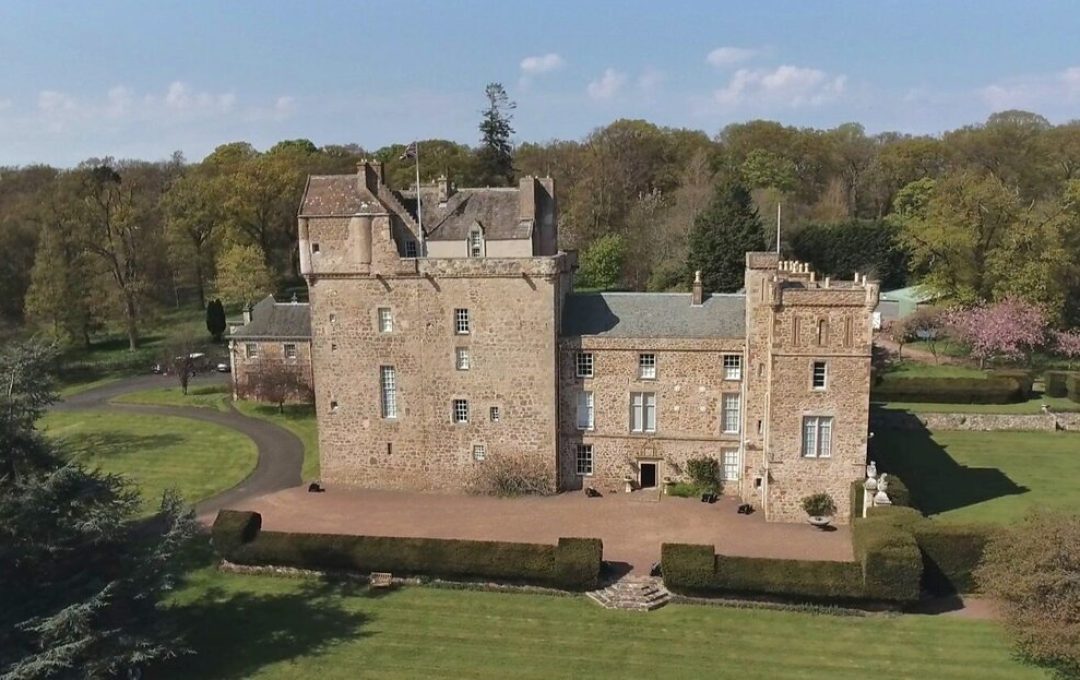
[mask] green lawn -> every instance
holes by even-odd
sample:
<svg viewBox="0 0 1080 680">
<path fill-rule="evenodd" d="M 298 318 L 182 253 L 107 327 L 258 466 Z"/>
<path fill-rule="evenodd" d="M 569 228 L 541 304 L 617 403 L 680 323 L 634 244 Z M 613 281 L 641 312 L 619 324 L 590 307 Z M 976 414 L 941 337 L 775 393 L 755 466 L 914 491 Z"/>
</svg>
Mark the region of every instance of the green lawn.
<svg viewBox="0 0 1080 680">
<path fill-rule="evenodd" d="M 242 400 L 233 403 L 237 410 L 246 415 L 270 421 L 292 432 L 301 440 L 304 446 L 304 458 L 302 470 L 302 480 L 307 481 L 318 479 L 320 474 L 320 464 L 316 417 L 313 405 L 295 404 L 287 404 L 283 415 L 276 406 Z"/>
<path fill-rule="evenodd" d="M 115 382 L 121 378 L 118 376 L 108 376 L 99 378 L 63 384 L 58 388 L 58 397 L 64 398 L 76 395 Z"/>
<path fill-rule="evenodd" d="M 1040 432 L 969 432 L 965 431 L 917 432 L 880 431 L 874 439 L 870 456 L 885 470 L 899 474 L 912 492 L 914 504 L 926 513 L 947 521 L 977 521 L 1008 523 L 1020 519 L 1033 506 L 1042 506 L 1073 511 L 1080 505 L 1080 434 Z"/>
<path fill-rule="evenodd" d="M 908 360 L 898 360 L 889 365 L 887 373 L 891 376 L 916 378 L 914 377 L 944 377 L 987 378 L 986 372 L 977 368 L 971 367 L 946 364 L 932 364 Z"/>
<path fill-rule="evenodd" d="M 159 405 L 168 406 L 187 406 L 212 408 L 222 411 L 228 411 L 228 403 L 231 397 L 230 388 L 227 384 L 220 385 L 206 385 L 190 387 L 186 396 L 178 386 L 174 386 L 129 393 L 112 400 L 119 403 Z"/>
<path fill-rule="evenodd" d="M 1016 661 L 1000 628 L 994 623 L 943 617 L 884 615 L 853 617 L 674 604 L 650 613 L 606 611 L 581 596 L 569 598 L 411 587 L 372 597 L 360 586 L 346 586 L 318 580 L 229 575 L 202 568 L 171 599 L 196 653 L 171 661 L 163 675 L 169 678 L 234 679 L 319 678 L 323 680 L 366 678 L 593 678 L 778 678 L 932 678 L 936 680 L 1049 678 L 1043 671 Z"/>
<path fill-rule="evenodd" d="M 916 413 L 970 413 L 993 414 L 1042 414 L 1042 404 L 1048 404 L 1052 410 L 1063 412 L 1073 412 L 1080 411 L 1080 403 L 1074 402 L 1066 398 L 1047 397 L 1038 392 L 1033 398 L 1023 402 L 1004 404 L 968 404 L 913 402 L 875 402 L 871 394 L 871 401 L 880 406 L 892 410 L 901 410 Z"/>
<path fill-rule="evenodd" d="M 254 469 L 257 458 L 257 447 L 249 438 L 225 427 L 175 417 L 92 411 L 50 412 L 38 422 L 47 436 L 63 438 L 69 452 L 82 462 L 105 471 L 129 476 L 140 488 L 147 512 L 156 509 L 165 488 L 176 487 L 188 502 L 194 503 L 233 486 L 241 481 Z"/>
</svg>

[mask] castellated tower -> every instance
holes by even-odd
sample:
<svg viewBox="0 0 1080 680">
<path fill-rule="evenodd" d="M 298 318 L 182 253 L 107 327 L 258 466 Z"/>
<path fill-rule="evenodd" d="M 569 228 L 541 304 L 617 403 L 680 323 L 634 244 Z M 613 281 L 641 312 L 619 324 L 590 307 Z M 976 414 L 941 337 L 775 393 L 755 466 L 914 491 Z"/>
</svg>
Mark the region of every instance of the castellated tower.
<svg viewBox="0 0 1080 680">
<path fill-rule="evenodd" d="M 749 473 L 743 481 L 743 497 L 760 499 L 770 521 L 799 521 L 805 517 L 800 499 L 817 491 L 829 493 L 838 506 L 837 522 L 850 521 L 850 483 L 863 477 L 867 446 L 873 310 L 878 303 L 879 285 L 857 275 L 853 281 L 821 280 L 804 263 L 780 260 L 772 253 L 747 253 L 746 280 L 746 353 L 749 376 L 746 385 L 745 455 Z"/>
<path fill-rule="evenodd" d="M 363 162 L 355 175 L 310 177 L 298 215 L 301 270 L 309 284 L 314 377 L 322 475 L 325 482 L 384 488 L 461 491 L 474 482 L 482 461 L 497 458 L 535 459 L 554 472 L 556 465 L 556 351 L 561 299 L 569 285 L 570 256 L 556 252 L 554 186 L 550 179 L 523 178 L 516 188 L 457 190 L 445 177 L 432 186 L 397 192 L 386 185 L 381 163 Z"/>
</svg>

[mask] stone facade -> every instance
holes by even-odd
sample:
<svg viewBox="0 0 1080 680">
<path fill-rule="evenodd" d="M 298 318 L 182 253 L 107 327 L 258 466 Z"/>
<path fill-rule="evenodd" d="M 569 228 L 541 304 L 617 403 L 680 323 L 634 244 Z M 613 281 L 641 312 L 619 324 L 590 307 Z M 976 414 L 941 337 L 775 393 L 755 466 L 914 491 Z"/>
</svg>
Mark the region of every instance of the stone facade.
<svg viewBox="0 0 1080 680">
<path fill-rule="evenodd" d="M 288 398 L 292 401 L 310 402 L 313 389 L 313 371 L 311 353 L 310 313 L 307 303 L 291 302 L 279 303 L 270 295 L 252 307 L 245 308 L 243 324 L 230 328 L 229 341 L 233 398 L 264 400 L 268 395 L 261 393 L 260 376 L 277 375 L 276 368 L 282 368 L 294 374 L 298 379 Z"/>
<path fill-rule="evenodd" d="M 823 490 L 838 504 L 837 522 L 847 522 L 850 481 L 861 478 L 866 455 L 872 311 L 878 302 L 875 283 L 818 281 L 806 266 L 765 253 L 748 253 L 745 295 L 707 296 L 697 287 L 693 295 L 636 293 L 583 296 L 572 293 L 573 254 L 556 252 L 554 186 L 550 180 L 524 179 L 519 187 L 488 196 L 481 190 L 462 190 L 440 233 L 429 231 L 427 218 L 447 203 L 446 193 L 394 192 L 385 186 L 379 165 L 365 162 L 355 177 L 311 178 L 299 216 L 301 269 L 309 282 L 313 370 L 324 481 L 374 487 L 461 492 L 484 473 L 484 465 L 496 457 L 532 461 L 549 470 L 558 489 L 621 489 L 628 478 L 637 487 L 687 479 L 687 460 L 710 456 L 723 464 L 726 493 L 737 494 L 776 521 L 802 521 L 801 497 Z M 424 231 L 409 206 L 422 199 Z M 590 374 L 580 375 L 578 355 L 589 355 Z M 508 250 L 489 248 L 498 240 L 518 241 Z M 808 422 L 815 424 L 813 442 L 804 442 Z M 592 394 L 584 417 L 582 392 Z"/>
</svg>

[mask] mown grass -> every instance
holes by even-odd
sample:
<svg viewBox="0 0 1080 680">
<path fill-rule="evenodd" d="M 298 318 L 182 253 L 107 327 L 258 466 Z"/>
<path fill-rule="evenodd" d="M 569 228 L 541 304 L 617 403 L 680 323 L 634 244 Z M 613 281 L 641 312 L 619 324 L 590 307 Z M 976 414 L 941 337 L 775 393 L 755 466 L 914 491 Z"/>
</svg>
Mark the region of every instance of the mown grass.
<svg viewBox="0 0 1080 680">
<path fill-rule="evenodd" d="M 147 513 L 156 509 L 166 488 L 176 488 L 189 503 L 194 503 L 232 487 L 241 481 L 254 469 L 257 459 L 257 447 L 249 438 L 226 427 L 174 417 L 154 415 L 138 415 L 91 410 L 71 412 L 50 412 L 38 422 L 46 436 L 62 439 L 65 450 L 75 459 L 91 467 L 127 476 L 139 487 Z"/>
<path fill-rule="evenodd" d="M 1080 434 L 1059 432 L 973 432 L 969 431 L 911 432 L 881 431 L 872 441 L 871 457 L 877 461 L 883 470 L 898 474 L 911 490 L 913 503 L 927 514 L 937 516 L 944 521 L 965 521 L 1011 523 L 1020 519 L 1033 507 L 1045 507 L 1074 511 L 1080 504 Z"/>
<path fill-rule="evenodd" d="M 907 615 L 852 617 L 752 609 L 674 605 L 646 614 L 601 609 L 586 598 L 479 592 L 410 587 L 371 597 L 364 588 L 316 580 L 231 575 L 206 568 L 192 573 L 189 583 L 174 594 L 169 607 L 180 617 L 195 653 L 172 661 L 162 671 L 167 678 L 343 679 L 452 678 L 696 678 L 737 676 L 751 680 L 781 677 L 861 679 L 871 676 L 949 680 L 1019 680 L 1050 677 L 1014 658 L 1001 629 L 994 623 L 953 618 Z"/>
<path fill-rule="evenodd" d="M 218 385 L 206 385 L 189 387 L 188 393 L 184 395 L 178 386 L 167 387 L 128 393 L 113 399 L 114 402 L 120 403 L 171 406 L 184 406 L 212 408 L 221 411 L 228 411 L 231 392 L 229 385 L 225 384 Z"/>
<path fill-rule="evenodd" d="M 1065 398 L 1046 397 L 1038 393 L 1030 399 L 1022 402 L 1003 404 L 968 404 L 913 402 L 875 402 L 871 393 L 871 401 L 883 408 L 894 410 L 901 410 L 916 413 L 957 413 L 980 414 L 1004 414 L 1029 415 L 1042 413 L 1042 405 L 1048 405 L 1052 411 L 1067 412 L 1080 412 L 1080 404 Z"/>
<path fill-rule="evenodd" d="M 955 377 L 972 378 L 987 378 L 986 372 L 977 368 L 967 366 L 947 364 L 932 364 L 908 360 L 898 360 L 888 365 L 887 372 L 890 376 L 915 378 L 932 377 L 951 378 Z"/>
</svg>

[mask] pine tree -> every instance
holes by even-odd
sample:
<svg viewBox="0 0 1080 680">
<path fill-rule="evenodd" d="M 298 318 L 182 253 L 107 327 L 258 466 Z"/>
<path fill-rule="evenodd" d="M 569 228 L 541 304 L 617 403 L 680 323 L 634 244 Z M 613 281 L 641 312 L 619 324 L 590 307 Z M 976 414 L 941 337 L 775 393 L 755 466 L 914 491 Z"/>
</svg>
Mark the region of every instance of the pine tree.
<svg viewBox="0 0 1080 680">
<path fill-rule="evenodd" d="M 222 303 L 220 299 L 214 299 L 207 304 L 206 311 L 206 326 L 208 331 L 216 342 L 220 342 L 227 325 L 226 314 Z"/>
<path fill-rule="evenodd" d="M 501 83 L 490 83 L 484 90 L 489 103 L 488 108 L 484 110 L 479 128 L 481 135 L 481 147 L 477 152 L 479 163 L 479 172 L 483 182 L 489 185 L 509 185 L 514 182 L 513 149 L 510 139 L 515 132 L 510 123 L 512 116 L 510 112 L 516 108 L 516 103 L 511 101 Z"/>
<path fill-rule="evenodd" d="M 700 270 L 705 290 L 715 292 L 735 292 L 744 285 L 745 252 L 765 250 L 763 225 L 746 187 L 734 180 L 725 180 L 719 184 L 709 205 L 696 217 L 688 238 L 687 277 L 692 279 L 694 271 Z"/>
</svg>

